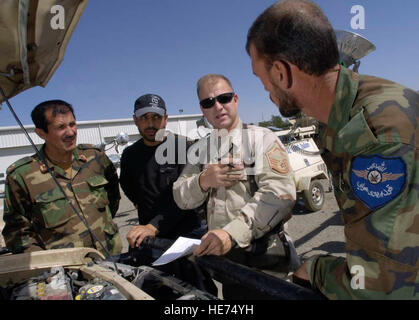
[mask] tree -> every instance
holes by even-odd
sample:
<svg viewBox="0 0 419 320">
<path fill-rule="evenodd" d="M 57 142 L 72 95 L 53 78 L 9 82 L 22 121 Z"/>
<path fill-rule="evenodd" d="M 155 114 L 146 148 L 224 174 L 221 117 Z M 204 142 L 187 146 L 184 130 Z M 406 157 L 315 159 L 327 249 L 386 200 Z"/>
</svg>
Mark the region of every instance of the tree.
<svg viewBox="0 0 419 320">
<path fill-rule="evenodd" d="M 295 119 L 296 126 L 299 127 L 307 127 L 313 125 L 318 126 L 318 122 L 315 118 L 308 116 L 303 113 L 300 113 L 299 117 Z"/>
<path fill-rule="evenodd" d="M 284 119 L 286 120 L 283 119 L 279 116 L 272 115 L 271 119 L 272 120 L 259 122 L 259 124 L 257 125 L 264 127 L 275 127 L 281 129 L 286 129 L 290 127 L 291 125 L 291 124 L 288 120 Z"/>
<path fill-rule="evenodd" d="M 293 117 L 289 119 L 284 119 L 279 116 L 275 116 L 273 115 L 272 114 L 271 119 L 272 120 L 259 122 L 258 126 L 267 127 L 274 127 L 280 129 L 288 129 L 293 126 L 300 127 L 305 127 L 313 125 L 318 126 L 318 121 L 312 117 L 310 117 L 304 114 L 305 113 L 300 113 L 297 117 Z"/>
</svg>

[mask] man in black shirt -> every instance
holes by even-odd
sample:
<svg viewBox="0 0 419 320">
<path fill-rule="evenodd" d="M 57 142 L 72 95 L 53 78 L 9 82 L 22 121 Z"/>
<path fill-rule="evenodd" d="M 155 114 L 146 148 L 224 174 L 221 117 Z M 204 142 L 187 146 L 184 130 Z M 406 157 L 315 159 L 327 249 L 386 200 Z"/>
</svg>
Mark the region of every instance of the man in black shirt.
<svg viewBox="0 0 419 320">
<path fill-rule="evenodd" d="M 120 185 L 126 195 L 138 210 L 139 225 L 132 228 L 127 235 L 127 239 L 131 248 L 138 247 L 145 238 L 158 236 L 163 238 L 174 239 L 180 236 L 200 238 L 201 221 L 196 212 L 192 210 L 183 210 L 179 209 L 173 199 L 172 190 L 173 184 L 181 173 L 184 165 L 179 163 L 179 154 L 186 155 L 186 138 L 170 133 L 167 137 L 165 129 L 168 118 L 164 101 L 160 96 L 153 94 L 146 94 L 137 99 L 134 105 L 134 113 L 133 118 L 142 138 L 124 150 L 121 159 Z M 165 154 L 160 151 L 167 139 L 171 139 Z M 166 159 L 175 159 L 167 163 Z M 179 145 L 185 147 L 179 149 Z M 166 154 L 170 152 L 172 156 Z"/>
</svg>

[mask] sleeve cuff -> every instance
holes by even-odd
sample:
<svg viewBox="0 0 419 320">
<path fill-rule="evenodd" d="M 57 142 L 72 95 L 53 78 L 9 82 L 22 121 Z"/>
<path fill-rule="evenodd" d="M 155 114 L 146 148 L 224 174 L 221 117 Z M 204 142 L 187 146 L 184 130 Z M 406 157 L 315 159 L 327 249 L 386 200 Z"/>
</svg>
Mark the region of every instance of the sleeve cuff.
<svg viewBox="0 0 419 320">
<path fill-rule="evenodd" d="M 163 231 L 163 233 L 167 230 L 160 230 L 159 228 L 160 220 L 161 222 L 164 218 L 159 215 L 155 217 L 147 224 L 150 224 L 155 227 L 158 231 L 158 233 L 162 233 Z"/>
<path fill-rule="evenodd" d="M 190 193 L 191 191 L 191 198 L 198 199 L 203 199 L 208 193 L 208 191 L 205 192 L 201 187 L 199 183 L 199 179 L 202 172 L 201 173 L 195 176 L 192 181 L 191 184 Z"/>
<path fill-rule="evenodd" d="M 307 261 L 306 259 L 306 271 L 309 276 L 310 282 L 313 288 L 315 288 L 315 274 L 316 270 L 315 269 L 317 260 L 321 257 L 319 256 L 312 256 L 314 257 L 310 257 Z"/>
<path fill-rule="evenodd" d="M 252 238 L 252 232 L 248 225 L 242 220 L 240 218 L 236 218 L 226 225 L 223 229 L 224 230 L 230 234 L 230 235 L 238 245 L 239 247 L 243 248 L 249 246 L 251 242 Z"/>
</svg>

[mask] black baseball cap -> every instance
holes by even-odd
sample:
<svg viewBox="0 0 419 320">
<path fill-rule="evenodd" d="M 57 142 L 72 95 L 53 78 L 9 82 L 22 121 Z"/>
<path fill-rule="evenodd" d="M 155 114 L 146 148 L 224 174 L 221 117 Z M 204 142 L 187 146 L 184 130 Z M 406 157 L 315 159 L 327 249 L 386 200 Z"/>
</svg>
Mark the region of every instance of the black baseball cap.
<svg viewBox="0 0 419 320">
<path fill-rule="evenodd" d="M 160 114 L 158 115 L 164 116 L 166 113 L 166 108 L 164 100 L 159 96 L 155 94 L 147 94 L 140 97 L 135 101 L 134 108 L 134 113 L 136 117 L 138 117 L 142 116 L 142 115 L 150 112 Z"/>
</svg>

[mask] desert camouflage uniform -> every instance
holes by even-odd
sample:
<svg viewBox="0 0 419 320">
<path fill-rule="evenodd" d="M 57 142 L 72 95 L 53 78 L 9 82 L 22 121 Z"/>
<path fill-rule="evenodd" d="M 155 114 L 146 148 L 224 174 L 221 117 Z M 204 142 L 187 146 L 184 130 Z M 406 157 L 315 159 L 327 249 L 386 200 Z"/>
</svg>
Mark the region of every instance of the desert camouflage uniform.
<svg viewBox="0 0 419 320">
<path fill-rule="evenodd" d="M 336 198 L 343 215 L 346 244 L 346 259 L 328 256 L 322 257 L 315 257 L 309 261 L 308 268 L 312 284 L 330 299 L 419 299 L 419 142 L 418 135 L 419 95 L 413 91 L 390 81 L 357 74 L 348 69 L 341 68 L 335 99 L 327 126 L 323 126 L 320 131 L 319 147 L 325 149 L 324 159 L 332 173 Z M 364 283 L 359 277 L 365 274 Z"/>
<path fill-rule="evenodd" d="M 58 188 L 44 165 L 38 162 L 38 156 L 34 155 L 19 160 L 11 165 L 7 171 L 4 212 L 5 227 L 3 233 L 7 247 L 15 253 L 26 251 L 31 251 L 72 247 L 94 247 L 105 254 L 100 244 L 94 243 L 88 230 L 66 201 L 64 196 Z M 112 220 L 118 209 L 120 197 L 117 174 L 115 168 L 106 155 L 98 149 L 90 145 L 79 145 L 73 152 L 72 172 L 71 177 L 61 168 L 53 164 L 46 158 L 49 165 L 74 206 L 85 219 L 93 232 L 112 254 L 120 253 L 122 245 L 117 226 Z M 40 151 L 45 158 L 44 148 Z"/>
<path fill-rule="evenodd" d="M 254 193 L 248 176 L 246 181 L 242 181 L 231 187 L 210 188 L 206 193 L 199 186 L 199 177 L 203 168 L 202 163 L 218 163 L 219 151 L 212 156 L 205 146 L 201 148 L 203 152 L 199 154 L 200 163 L 194 164 L 188 163 L 173 187 L 174 198 L 178 206 L 183 209 L 193 209 L 203 204 L 208 198 L 207 207 L 207 221 L 209 230 L 218 229 L 225 229 L 242 249 L 248 247 L 254 239 L 260 238 L 269 232 L 291 212 L 296 199 L 296 190 L 292 172 L 286 151 L 278 137 L 268 129 L 255 126 L 248 126 L 248 136 L 251 152 L 250 157 L 257 159 L 254 154 L 259 149 L 261 153 L 260 172 L 256 170 L 255 181 L 258 188 Z M 242 148 L 246 148 L 247 142 L 242 141 L 243 131 L 243 126 L 240 121 L 236 129 L 232 130 L 229 135 L 238 153 L 242 160 L 245 153 Z M 188 159 L 190 163 L 190 153 L 201 144 L 205 145 L 215 141 L 210 138 L 203 138 L 188 150 Z M 284 249 L 281 243 L 270 243 L 269 245 Z M 256 146 L 253 139 L 257 139 Z M 257 147 L 252 150 L 253 145 Z M 220 151 L 217 147 L 213 149 Z"/>
</svg>

